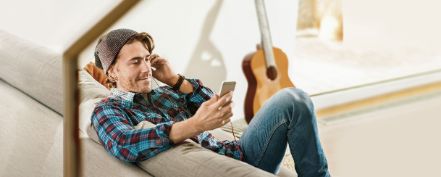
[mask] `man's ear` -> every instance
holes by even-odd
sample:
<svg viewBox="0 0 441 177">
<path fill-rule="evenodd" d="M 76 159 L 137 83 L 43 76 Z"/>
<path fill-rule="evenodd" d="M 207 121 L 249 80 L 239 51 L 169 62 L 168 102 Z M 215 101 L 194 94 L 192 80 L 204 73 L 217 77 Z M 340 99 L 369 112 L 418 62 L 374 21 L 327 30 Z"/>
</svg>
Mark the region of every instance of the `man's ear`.
<svg viewBox="0 0 441 177">
<path fill-rule="evenodd" d="M 111 78 L 115 79 L 116 80 L 118 76 L 117 75 L 115 64 L 114 64 L 110 66 L 109 67 L 109 68 L 107 72 L 107 75 Z"/>
</svg>

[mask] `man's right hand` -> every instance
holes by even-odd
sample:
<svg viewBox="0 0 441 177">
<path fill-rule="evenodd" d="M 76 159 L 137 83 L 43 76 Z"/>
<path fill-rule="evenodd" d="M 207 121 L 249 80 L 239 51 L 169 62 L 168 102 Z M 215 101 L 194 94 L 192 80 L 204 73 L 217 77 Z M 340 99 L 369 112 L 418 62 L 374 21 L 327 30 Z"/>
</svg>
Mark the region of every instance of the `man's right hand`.
<svg viewBox="0 0 441 177">
<path fill-rule="evenodd" d="M 214 96 L 209 100 L 201 104 L 201 105 L 195 114 L 192 118 L 196 129 L 201 132 L 218 128 L 228 123 L 233 115 L 232 110 L 232 100 L 233 92 L 229 92 L 222 97 L 220 99 L 218 95 Z"/>
<path fill-rule="evenodd" d="M 183 141 L 188 138 L 193 137 L 205 131 L 210 130 L 221 127 L 229 122 L 233 114 L 232 111 L 232 98 L 233 92 L 231 92 L 221 97 L 220 99 L 218 95 L 213 96 L 211 99 L 201 104 L 201 105 L 193 117 L 184 121 L 178 122 L 173 125 L 170 132 L 169 139 L 174 143 L 179 143 Z"/>
</svg>

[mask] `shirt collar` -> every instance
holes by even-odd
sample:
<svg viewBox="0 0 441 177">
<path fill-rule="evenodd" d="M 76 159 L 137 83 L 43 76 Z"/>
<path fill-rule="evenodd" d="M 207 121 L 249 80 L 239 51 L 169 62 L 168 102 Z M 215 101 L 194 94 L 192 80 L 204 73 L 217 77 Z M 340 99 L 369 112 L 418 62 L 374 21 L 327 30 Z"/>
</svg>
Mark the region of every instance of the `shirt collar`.
<svg viewBox="0 0 441 177">
<path fill-rule="evenodd" d="M 112 96 L 121 98 L 122 101 L 124 106 L 130 107 L 133 105 L 134 101 L 144 100 L 143 96 L 142 98 L 142 93 L 129 92 L 125 91 L 115 88 L 111 88 L 111 94 Z M 155 91 L 153 90 L 152 90 L 150 94 Z"/>
<path fill-rule="evenodd" d="M 137 94 L 133 92 L 128 92 L 120 90 L 116 88 L 111 88 L 111 92 L 112 96 L 120 97 L 121 98 L 125 101 L 133 102 L 134 96 Z"/>
</svg>

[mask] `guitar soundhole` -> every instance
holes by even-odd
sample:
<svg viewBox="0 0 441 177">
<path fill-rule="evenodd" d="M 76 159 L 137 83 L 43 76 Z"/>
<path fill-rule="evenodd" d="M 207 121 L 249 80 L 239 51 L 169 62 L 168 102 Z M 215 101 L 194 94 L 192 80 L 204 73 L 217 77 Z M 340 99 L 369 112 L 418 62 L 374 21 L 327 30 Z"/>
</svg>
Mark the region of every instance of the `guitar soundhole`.
<svg viewBox="0 0 441 177">
<path fill-rule="evenodd" d="M 273 66 L 271 66 L 267 68 L 266 73 L 268 78 L 272 80 L 275 80 L 277 77 L 277 71 L 275 67 Z"/>
</svg>

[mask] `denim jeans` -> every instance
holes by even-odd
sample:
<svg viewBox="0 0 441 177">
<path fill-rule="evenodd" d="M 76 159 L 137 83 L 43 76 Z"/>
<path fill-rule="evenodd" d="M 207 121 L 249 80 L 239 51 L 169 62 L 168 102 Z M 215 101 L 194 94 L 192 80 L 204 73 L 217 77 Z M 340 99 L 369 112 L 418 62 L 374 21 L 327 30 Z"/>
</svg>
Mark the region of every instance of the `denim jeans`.
<svg viewBox="0 0 441 177">
<path fill-rule="evenodd" d="M 325 177 L 330 176 L 328 169 L 327 161 L 321 146 L 318 134 L 316 119 L 312 102 L 306 93 L 296 88 L 286 88 L 278 92 L 267 101 L 256 114 L 243 134 L 239 141 L 245 157 L 246 162 L 258 168 L 274 174 L 278 173 L 279 168 L 288 144 L 295 163 L 295 169 L 299 177 Z"/>
</svg>

